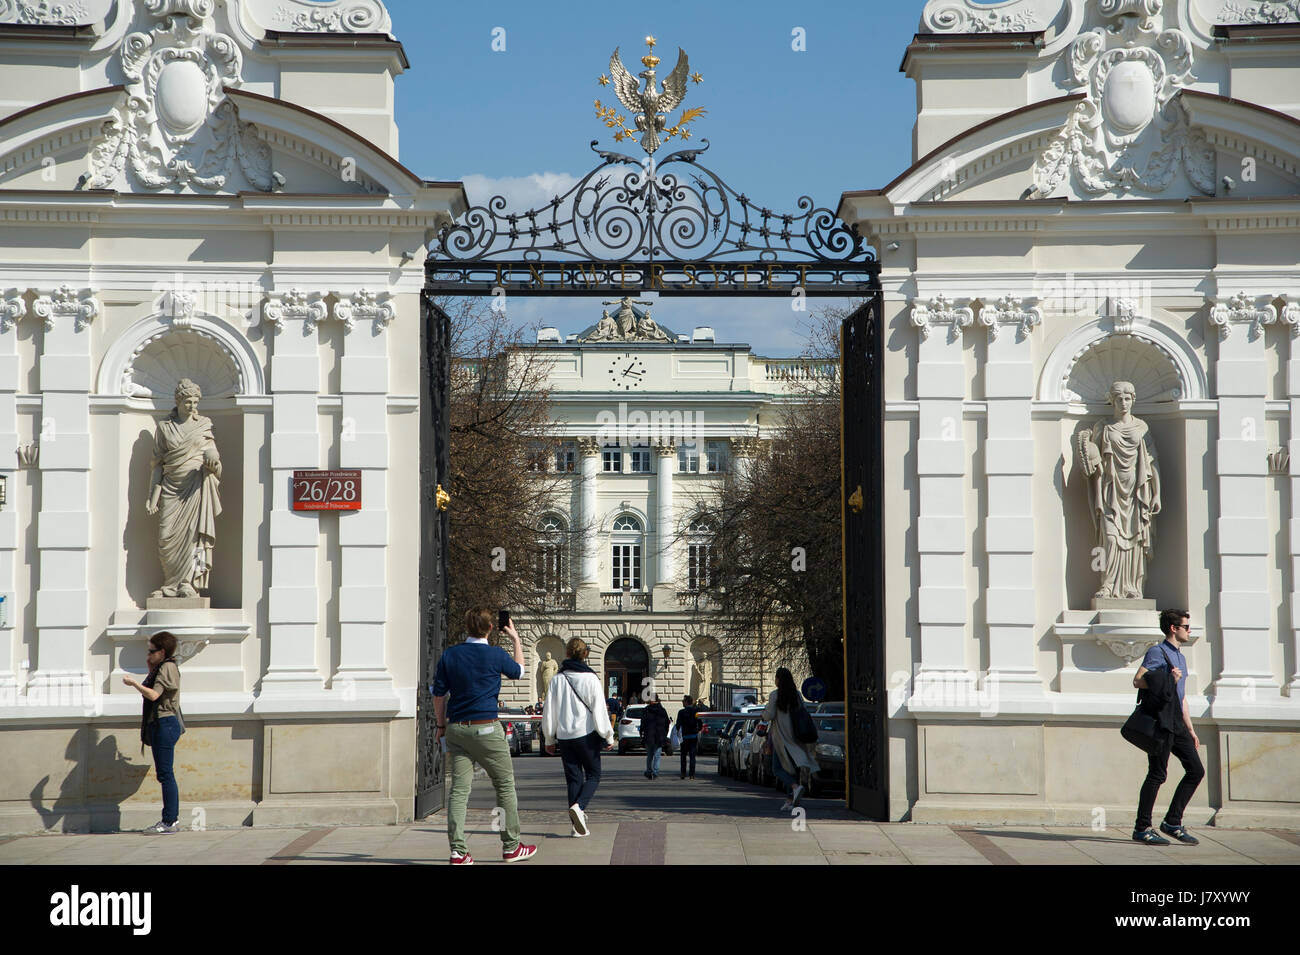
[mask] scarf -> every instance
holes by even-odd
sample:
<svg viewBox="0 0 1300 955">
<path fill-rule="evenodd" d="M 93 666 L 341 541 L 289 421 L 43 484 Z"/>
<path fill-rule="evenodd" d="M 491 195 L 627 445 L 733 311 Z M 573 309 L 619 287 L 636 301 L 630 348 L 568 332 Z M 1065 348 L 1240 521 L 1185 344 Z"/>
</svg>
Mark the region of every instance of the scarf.
<svg viewBox="0 0 1300 955">
<path fill-rule="evenodd" d="M 595 671 L 582 661 L 572 658 L 567 658 L 562 661 L 560 668 L 561 672 L 571 671 L 581 673 L 594 673 Z"/>
</svg>

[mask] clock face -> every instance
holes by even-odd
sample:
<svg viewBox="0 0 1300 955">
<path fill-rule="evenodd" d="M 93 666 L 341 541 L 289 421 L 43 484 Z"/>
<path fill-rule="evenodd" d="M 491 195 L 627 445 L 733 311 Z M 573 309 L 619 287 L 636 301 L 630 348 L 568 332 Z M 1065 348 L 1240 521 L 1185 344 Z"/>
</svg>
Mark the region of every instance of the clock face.
<svg viewBox="0 0 1300 955">
<path fill-rule="evenodd" d="M 614 356 L 609 367 L 609 376 L 611 387 L 616 389 L 631 390 L 642 387 L 646 377 L 646 368 L 643 361 L 631 353 Z"/>
</svg>

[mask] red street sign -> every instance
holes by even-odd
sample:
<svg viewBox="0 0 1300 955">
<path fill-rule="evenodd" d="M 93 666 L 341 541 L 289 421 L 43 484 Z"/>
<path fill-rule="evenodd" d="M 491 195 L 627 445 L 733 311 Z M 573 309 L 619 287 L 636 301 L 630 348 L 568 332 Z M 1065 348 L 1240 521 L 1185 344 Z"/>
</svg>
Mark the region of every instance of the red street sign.
<svg viewBox="0 0 1300 955">
<path fill-rule="evenodd" d="M 336 470 L 297 470 L 293 471 L 292 494 L 292 509 L 296 511 L 343 510 L 361 510 L 361 469 L 341 469 Z"/>
</svg>

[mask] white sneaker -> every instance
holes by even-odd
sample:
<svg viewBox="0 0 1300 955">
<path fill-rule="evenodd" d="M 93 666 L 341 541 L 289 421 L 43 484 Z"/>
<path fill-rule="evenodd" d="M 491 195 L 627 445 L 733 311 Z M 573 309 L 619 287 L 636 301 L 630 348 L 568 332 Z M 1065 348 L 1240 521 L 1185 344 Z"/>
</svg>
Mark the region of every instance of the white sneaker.
<svg viewBox="0 0 1300 955">
<path fill-rule="evenodd" d="M 160 821 L 142 831 L 143 834 L 173 834 L 179 832 L 179 826 L 175 824 L 168 824 L 160 820 Z"/>
<path fill-rule="evenodd" d="M 585 836 L 589 834 L 589 830 L 585 814 L 576 802 L 568 808 L 569 815 L 575 832 L 580 836 Z"/>
<path fill-rule="evenodd" d="M 790 797 L 790 803 L 792 807 L 798 806 L 802 795 L 804 791 L 804 786 L 801 784 L 795 786 Z"/>
<path fill-rule="evenodd" d="M 578 838 L 589 836 L 590 832 L 580 832 L 574 827 L 571 831 L 571 837 Z"/>
</svg>

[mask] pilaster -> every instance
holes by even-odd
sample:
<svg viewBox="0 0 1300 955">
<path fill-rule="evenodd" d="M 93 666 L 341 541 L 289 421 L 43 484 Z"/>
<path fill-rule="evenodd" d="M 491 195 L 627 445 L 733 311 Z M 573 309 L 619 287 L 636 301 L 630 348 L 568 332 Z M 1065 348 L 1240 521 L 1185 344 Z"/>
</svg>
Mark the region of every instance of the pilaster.
<svg viewBox="0 0 1300 955">
<path fill-rule="evenodd" d="M 1287 478 L 1289 524 L 1287 537 L 1290 568 L 1291 591 L 1288 597 L 1292 671 L 1288 681 L 1289 692 L 1293 701 L 1300 697 L 1300 296 L 1283 296 L 1283 306 L 1280 317 L 1288 333 L 1288 359 L 1286 367 L 1286 384 L 1289 407 L 1289 431 L 1285 470 Z"/>
<path fill-rule="evenodd" d="M 292 472 L 296 469 L 322 468 L 317 406 L 320 370 L 316 325 L 327 316 L 321 297 L 293 289 L 282 293 L 271 293 L 263 308 L 263 327 L 272 338 L 271 353 L 272 432 L 270 442 L 272 495 L 269 536 L 271 583 L 268 595 L 269 666 L 261 681 L 261 691 L 254 711 L 274 709 L 289 699 L 323 700 L 324 675 L 316 658 L 316 637 L 319 620 L 318 578 L 319 512 L 294 512 L 291 507 Z"/>
<path fill-rule="evenodd" d="M 1030 337 L 1033 330 L 1041 324 L 1042 312 L 1032 303 L 1022 303 L 1008 296 L 998 300 L 997 306 L 980 309 L 980 324 L 989 330 L 988 357 L 983 371 L 984 393 L 987 404 L 987 428 L 983 454 L 987 493 L 987 512 L 984 516 L 984 536 L 988 565 L 988 589 L 985 602 L 988 633 L 989 683 L 996 683 L 1000 697 L 1041 698 L 1045 693 L 1036 667 L 1035 600 L 1033 565 L 1034 532 L 1032 503 L 1033 481 L 1032 399 L 1035 390 Z"/>
<path fill-rule="evenodd" d="M 92 292 L 65 285 L 39 296 L 32 304 L 32 313 L 43 320 L 45 329 L 39 366 L 39 384 L 41 392 L 40 510 L 37 520 L 39 579 L 36 603 L 37 669 L 31 676 L 30 689 L 72 691 L 91 689 L 86 660 L 89 631 L 90 465 L 89 395 L 91 379 L 91 324 L 101 309 Z"/>
<path fill-rule="evenodd" d="M 7 478 L 9 501 L 0 508 L 0 595 L 5 596 L 4 615 L 7 619 L 0 620 L 0 693 L 14 694 L 17 690 L 18 680 L 15 668 L 16 636 L 18 632 L 15 627 L 17 522 L 15 496 L 17 490 L 15 480 L 18 463 L 17 449 L 18 445 L 16 392 L 19 380 L 16 324 L 27 312 L 21 290 L 0 290 L 0 476 Z"/>
<path fill-rule="evenodd" d="M 660 442 L 655 448 L 657 459 L 656 510 L 657 565 L 653 594 L 653 605 L 664 607 L 675 606 L 677 585 L 674 557 L 676 532 L 673 497 L 673 476 L 677 465 L 676 446 L 670 442 Z"/>
<path fill-rule="evenodd" d="M 910 320 L 920 333 L 917 370 L 918 436 L 917 452 L 919 593 L 917 601 L 921 648 L 917 687 L 930 681 L 946 683 L 970 679 L 964 645 L 970 601 L 965 582 L 965 560 L 967 529 L 964 500 L 968 456 L 963 434 L 963 402 L 967 394 L 961 332 L 974 322 L 969 306 L 956 306 L 941 294 L 927 304 L 915 303 Z"/>
<path fill-rule="evenodd" d="M 577 587 L 576 604 L 578 610 L 600 610 L 600 600 L 598 535 L 599 521 L 597 498 L 597 477 L 600 465 L 600 444 L 595 438 L 586 437 L 578 439 L 578 448 L 580 459 L 580 522 L 585 531 L 582 536 L 581 555 L 581 577 Z"/>
<path fill-rule="evenodd" d="M 1222 667 L 1214 681 L 1214 697 L 1227 703 L 1266 702 L 1280 697 L 1280 688 L 1270 662 L 1270 602 L 1267 590 L 1268 562 L 1267 448 L 1265 438 L 1265 402 L 1268 386 L 1263 327 L 1277 320 L 1270 296 L 1251 296 L 1243 293 L 1212 303 L 1209 332 L 1219 332 L 1215 375 L 1219 405 L 1216 456 L 1219 487 L 1217 533 L 1220 567 L 1220 590 L 1217 601 L 1221 637 Z"/>
</svg>

